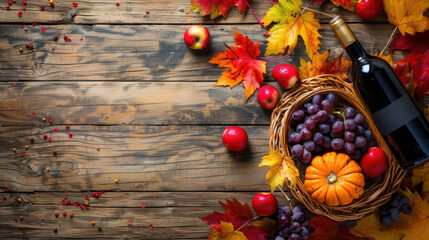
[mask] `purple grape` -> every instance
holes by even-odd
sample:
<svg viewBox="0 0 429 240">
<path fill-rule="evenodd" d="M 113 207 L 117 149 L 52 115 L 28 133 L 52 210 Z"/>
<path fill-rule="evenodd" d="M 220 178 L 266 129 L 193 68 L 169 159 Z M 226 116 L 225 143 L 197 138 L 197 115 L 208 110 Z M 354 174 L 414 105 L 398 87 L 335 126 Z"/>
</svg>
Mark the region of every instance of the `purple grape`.
<svg viewBox="0 0 429 240">
<path fill-rule="evenodd" d="M 344 114 L 345 118 L 349 119 L 353 119 L 356 116 L 356 112 L 354 108 L 350 107 L 349 107 L 344 110 Z"/>
<path fill-rule="evenodd" d="M 277 218 L 277 220 L 278 224 L 282 227 L 284 227 L 290 224 L 291 220 L 291 216 L 286 214 L 280 214 Z"/>
<path fill-rule="evenodd" d="M 310 140 L 312 136 L 312 132 L 306 128 L 302 129 L 300 133 L 301 137 L 301 140 L 305 141 Z"/>
<path fill-rule="evenodd" d="M 279 235 L 285 238 L 289 236 L 289 228 L 285 227 L 287 228 L 283 228 L 279 233 Z"/>
<path fill-rule="evenodd" d="M 323 148 L 328 149 L 331 147 L 331 138 L 330 138 L 326 136 L 324 136 L 324 141 L 322 145 Z"/>
<path fill-rule="evenodd" d="M 389 201 L 389 206 L 393 207 L 394 208 L 398 208 L 400 207 L 400 203 L 399 199 L 392 197 Z"/>
<path fill-rule="evenodd" d="M 333 124 L 336 120 L 335 116 L 330 114 L 329 114 L 328 118 L 328 122 L 331 124 Z"/>
<path fill-rule="evenodd" d="M 357 136 L 355 141 L 354 143 L 357 148 L 363 148 L 367 143 L 367 142 L 365 138 L 361 136 Z"/>
<path fill-rule="evenodd" d="M 309 163 L 311 161 L 312 157 L 311 152 L 304 148 L 304 150 L 302 156 L 300 158 L 301 162 L 305 163 Z"/>
<path fill-rule="evenodd" d="M 296 212 L 298 213 L 294 213 L 292 217 L 292 221 L 301 223 L 305 221 L 305 216 L 303 212 Z"/>
<path fill-rule="evenodd" d="M 305 240 L 309 238 L 309 234 L 310 234 L 307 228 L 306 227 L 302 227 L 300 234 L 302 239 Z"/>
<path fill-rule="evenodd" d="M 321 95 L 317 94 L 313 96 L 312 103 L 315 104 L 320 105 L 320 103 L 321 103 L 323 99 Z"/>
<path fill-rule="evenodd" d="M 287 240 L 281 236 L 276 236 L 274 240 Z"/>
<path fill-rule="evenodd" d="M 302 240 L 301 236 L 295 233 L 293 233 L 289 236 L 288 240 Z"/>
<path fill-rule="evenodd" d="M 305 115 L 304 111 L 302 110 L 298 110 L 294 112 L 293 111 L 292 118 L 292 119 L 298 122 L 300 122 L 304 119 Z"/>
<path fill-rule="evenodd" d="M 312 141 L 308 141 L 304 142 L 304 148 L 308 150 L 310 152 L 314 151 L 314 150 L 316 146 L 314 142 Z"/>
<path fill-rule="evenodd" d="M 408 204 L 403 204 L 400 209 L 403 214 L 408 215 L 412 212 L 412 207 Z"/>
<path fill-rule="evenodd" d="M 362 125 L 364 123 L 364 119 L 363 115 L 358 113 L 354 118 L 354 121 L 357 123 L 355 124 Z"/>
<path fill-rule="evenodd" d="M 353 154 L 354 153 L 356 148 L 354 144 L 349 142 L 346 142 L 344 146 L 345 151 L 349 154 Z"/>
<path fill-rule="evenodd" d="M 356 138 L 356 134 L 354 132 L 346 131 L 344 134 L 345 141 L 350 142 L 354 142 Z"/>
<path fill-rule="evenodd" d="M 291 149 L 291 153 L 293 157 L 300 157 L 303 153 L 304 148 L 301 145 L 298 144 L 294 145 Z"/>
<path fill-rule="evenodd" d="M 344 123 L 341 121 L 336 121 L 332 126 L 332 130 L 335 132 L 340 132 L 344 131 Z"/>
<path fill-rule="evenodd" d="M 325 123 L 321 123 L 319 126 L 319 129 L 322 134 L 327 134 L 331 131 L 331 127 L 330 124 Z"/>
<path fill-rule="evenodd" d="M 308 113 L 308 108 L 313 104 L 309 103 L 305 103 L 302 108 L 302 110 L 306 113 Z"/>
<path fill-rule="evenodd" d="M 300 206 L 297 206 L 293 208 L 292 213 L 295 214 L 299 212 L 303 212 L 302 211 Z"/>
<path fill-rule="evenodd" d="M 301 134 L 294 132 L 289 136 L 288 141 L 288 142 L 292 144 L 296 144 L 300 143 L 302 139 L 301 138 Z"/>
<path fill-rule="evenodd" d="M 306 128 L 309 130 L 313 130 L 314 129 L 316 125 L 316 121 L 313 118 L 309 117 L 306 121 L 305 119 L 305 123 L 304 123 Z"/>
<path fill-rule="evenodd" d="M 327 93 L 326 100 L 327 100 L 331 102 L 332 103 L 333 103 L 334 108 L 338 103 L 338 98 L 335 93 L 329 93 L 328 95 Z"/>
<path fill-rule="evenodd" d="M 332 111 L 333 107 L 333 106 L 332 102 L 331 102 L 327 100 L 323 100 L 320 105 L 321 105 L 321 108 L 327 112 L 328 112 Z"/>
<path fill-rule="evenodd" d="M 329 116 L 327 112 L 324 110 L 319 111 L 316 115 L 316 117 L 315 117 L 317 122 L 322 123 L 328 121 Z"/>
<path fill-rule="evenodd" d="M 395 208 L 390 208 L 389 211 L 390 217 L 392 222 L 397 222 L 399 219 L 400 213 L 399 209 Z"/>
<path fill-rule="evenodd" d="M 292 210 L 291 210 L 290 206 L 285 206 L 281 208 L 285 214 L 290 215 L 292 214 Z"/>
<path fill-rule="evenodd" d="M 372 134 L 370 130 L 365 130 L 364 132 L 364 136 L 367 141 L 368 141 L 372 138 Z"/>
<path fill-rule="evenodd" d="M 343 132 L 337 132 L 331 131 L 330 133 L 330 137 L 333 138 L 342 138 L 343 136 Z"/>
<path fill-rule="evenodd" d="M 356 135 L 360 136 L 364 136 L 365 129 L 363 129 L 365 128 L 359 125 L 357 125 L 355 131 Z"/>
<path fill-rule="evenodd" d="M 319 132 L 315 132 L 313 135 L 313 140 L 315 144 L 321 145 L 323 143 L 324 139 L 324 138 L 323 134 Z"/>
<path fill-rule="evenodd" d="M 351 159 L 354 160 L 358 161 L 361 157 L 362 155 L 361 156 L 361 151 L 357 149 L 356 149 L 354 153 L 350 155 Z"/>
<path fill-rule="evenodd" d="M 320 111 L 320 106 L 318 105 L 312 104 L 314 105 L 312 105 L 308 108 L 308 112 L 313 115 Z"/>
<path fill-rule="evenodd" d="M 344 145 L 344 140 L 341 138 L 336 138 L 332 140 L 331 145 L 332 149 L 336 150 L 338 151 L 343 149 Z"/>
<path fill-rule="evenodd" d="M 348 131 L 353 131 L 355 130 L 357 125 L 356 126 L 356 122 L 352 119 L 347 119 L 345 123 L 345 129 Z"/>
<path fill-rule="evenodd" d="M 385 205 L 384 205 L 380 207 L 380 211 L 381 215 L 387 215 L 388 213 L 389 206 Z"/>
<path fill-rule="evenodd" d="M 298 124 L 296 128 L 296 132 L 300 133 L 303 128 L 304 130 L 305 126 L 302 122 L 301 124 Z"/>
<path fill-rule="evenodd" d="M 381 224 L 385 226 L 389 224 L 390 224 L 391 220 L 389 216 L 382 216 L 381 219 Z"/>
<path fill-rule="evenodd" d="M 409 204 L 409 198 L 404 195 L 401 195 L 400 200 L 399 200 L 401 204 Z"/>
<path fill-rule="evenodd" d="M 289 231 L 294 233 L 298 233 L 301 231 L 301 227 L 302 228 L 300 223 L 298 222 L 293 222 L 290 226 Z"/>
</svg>

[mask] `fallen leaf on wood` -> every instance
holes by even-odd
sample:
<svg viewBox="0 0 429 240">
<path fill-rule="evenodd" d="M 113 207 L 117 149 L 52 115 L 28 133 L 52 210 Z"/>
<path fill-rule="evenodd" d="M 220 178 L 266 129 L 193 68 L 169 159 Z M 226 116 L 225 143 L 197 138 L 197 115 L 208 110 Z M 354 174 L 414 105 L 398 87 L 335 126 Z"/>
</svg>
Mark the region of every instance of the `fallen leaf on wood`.
<svg viewBox="0 0 429 240">
<path fill-rule="evenodd" d="M 228 70 L 224 71 L 218 81 L 214 86 L 227 86 L 234 87 L 243 81 L 242 85 L 245 89 L 245 96 L 246 102 L 260 86 L 264 82 L 263 75 L 266 71 L 266 62 L 261 60 L 255 59 L 260 55 L 259 42 L 254 43 L 247 37 L 234 30 L 235 34 L 235 39 L 236 47 L 230 47 L 225 44 L 227 51 L 220 51 L 208 61 L 213 64 L 218 64 L 218 67 L 223 68 L 231 68 Z"/>
<path fill-rule="evenodd" d="M 364 217 L 357 221 L 357 226 L 353 227 L 353 228 L 350 232 L 359 237 L 366 237 L 361 234 L 358 233 L 360 232 L 377 240 L 398 240 L 402 239 L 404 235 L 398 232 L 390 230 L 385 230 L 380 221 L 380 214 L 378 209 L 376 209 L 371 215 Z"/>
<path fill-rule="evenodd" d="M 190 9 L 189 9 L 187 13 L 194 12 L 200 13 L 202 15 L 200 16 L 210 15 L 211 19 L 213 19 L 219 16 L 223 16 L 225 18 L 227 17 L 228 13 L 233 6 L 237 6 L 239 10 L 240 15 L 241 14 L 246 10 L 248 6 L 246 3 L 247 0 L 192 0 L 192 5 Z"/>
<path fill-rule="evenodd" d="M 287 53 L 291 53 L 296 46 L 299 35 L 303 39 L 306 46 L 307 55 L 312 58 L 314 53 L 319 49 L 320 41 L 318 38 L 322 36 L 317 31 L 322 28 L 315 16 L 315 12 L 308 11 L 301 15 L 300 5 L 302 4 L 302 0 L 279 0 L 279 4 L 272 6 L 261 21 L 266 26 L 272 23 L 275 23 L 265 35 L 269 35 L 265 56 L 282 54 L 288 49 Z"/>
<path fill-rule="evenodd" d="M 348 78 L 346 74 L 347 74 L 349 70 L 352 65 L 351 61 L 347 60 L 341 56 L 342 54 L 338 56 L 334 59 L 328 59 L 330 54 L 329 50 L 321 54 L 316 53 L 311 61 L 306 62 L 305 60 L 301 58 L 301 65 L 299 68 L 300 74 L 300 78 L 303 79 L 316 76 L 323 74 L 331 74 L 339 76 L 343 80 Z"/>
<path fill-rule="evenodd" d="M 235 232 L 234 227 L 231 223 L 221 221 L 220 227 L 218 228 L 212 228 L 213 230 L 208 236 L 208 240 L 247 240 L 247 239 L 242 232 L 238 231 Z"/>
<path fill-rule="evenodd" d="M 429 162 L 426 162 L 426 163 L 417 167 L 412 170 L 412 175 L 411 180 L 414 186 L 420 183 L 421 182 L 423 182 L 423 187 L 422 191 L 428 193 L 429 193 Z M 425 108 L 425 115 L 429 122 L 429 107 L 427 108 Z"/>
<path fill-rule="evenodd" d="M 384 10 L 388 17 L 388 21 L 393 24 L 398 26 L 398 28 L 402 35 L 406 33 L 413 35 L 417 32 L 424 32 L 425 30 L 429 30 L 429 18 L 423 15 L 425 11 L 429 8 L 429 0 L 383 0 L 384 6 Z"/>
<path fill-rule="evenodd" d="M 262 161 L 259 165 L 259 167 L 264 166 L 271 166 L 270 170 L 266 173 L 266 179 L 269 180 L 269 184 L 271 188 L 271 192 L 274 192 L 275 188 L 278 186 L 282 187 L 286 179 L 288 179 L 293 187 L 297 186 L 296 185 L 297 177 L 299 177 L 299 172 L 291 158 L 286 157 L 282 154 L 272 149 L 267 156 L 264 156 Z"/>
<path fill-rule="evenodd" d="M 345 240 L 359 240 L 359 238 L 350 233 L 346 227 L 339 225 L 342 223 L 330 219 L 320 215 L 317 215 L 310 220 L 308 224 L 316 230 L 310 234 L 309 240 L 340 240 L 338 239 Z"/>
</svg>

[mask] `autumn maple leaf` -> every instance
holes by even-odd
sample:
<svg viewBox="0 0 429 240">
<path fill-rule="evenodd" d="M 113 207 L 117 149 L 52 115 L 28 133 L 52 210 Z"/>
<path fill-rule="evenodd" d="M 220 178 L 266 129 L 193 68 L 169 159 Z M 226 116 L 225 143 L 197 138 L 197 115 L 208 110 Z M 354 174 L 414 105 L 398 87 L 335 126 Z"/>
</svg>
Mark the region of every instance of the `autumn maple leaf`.
<svg viewBox="0 0 429 240">
<path fill-rule="evenodd" d="M 425 240 L 429 239 L 429 203 L 423 199 L 417 192 L 412 193 L 408 188 L 404 191 L 400 192 L 405 195 L 409 198 L 412 209 L 411 214 L 407 215 L 401 214 L 399 221 L 389 224 L 386 229 L 398 231 L 399 232 L 405 234 L 404 240 Z"/>
<path fill-rule="evenodd" d="M 243 86 L 245 89 L 245 96 L 246 102 L 254 93 L 256 89 L 258 89 L 263 82 L 263 74 L 266 73 L 266 62 L 261 60 L 255 59 L 260 55 L 259 42 L 254 43 L 247 37 L 234 30 L 235 34 L 235 39 L 236 47 L 230 47 L 225 44 L 227 51 L 220 51 L 208 61 L 213 64 L 217 64 L 221 68 L 231 68 L 221 73 L 222 75 L 214 86 L 229 86 L 232 88 L 243 81 Z"/>
<path fill-rule="evenodd" d="M 228 13 L 233 6 L 237 6 L 239 10 L 240 15 L 241 14 L 246 10 L 248 6 L 246 2 L 248 0 L 192 0 L 192 5 L 190 9 L 189 9 L 187 13 L 193 12 L 197 12 L 201 14 L 201 16 L 210 15 L 212 20 L 213 19 L 221 15 L 225 18 L 227 17 Z"/>
<path fill-rule="evenodd" d="M 271 192 L 274 192 L 275 188 L 278 186 L 282 187 L 286 179 L 290 181 L 292 186 L 295 187 L 296 185 L 297 177 L 299 177 L 299 172 L 294 163 L 292 159 L 286 157 L 282 154 L 274 150 L 270 150 L 269 155 L 263 157 L 262 161 L 259 165 L 259 167 L 264 166 L 271 166 L 270 170 L 266 173 L 266 179 L 269 180 L 269 184 L 271 188 Z"/>
<path fill-rule="evenodd" d="M 423 182 L 423 187 L 422 191 L 425 192 L 429 193 L 429 162 L 426 162 L 426 163 L 417 167 L 412 170 L 412 175 L 411 180 L 414 186 L 420 183 L 421 182 Z"/>
<path fill-rule="evenodd" d="M 287 53 L 291 53 L 296 46 L 299 35 L 303 39 L 306 46 L 307 55 L 311 58 L 315 52 L 319 49 L 320 40 L 318 38 L 322 36 L 317 31 L 322 28 L 318 19 L 315 18 L 315 13 L 310 11 L 301 14 L 300 6 L 303 2 L 300 0 L 279 0 L 279 4 L 272 6 L 261 21 L 267 26 L 274 22 L 275 24 L 269 31 L 265 33 L 268 37 L 268 42 L 265 56 L 283 54 L 288 47 Z"/>
<path fill-rule="evenodd" d="M 330 219 L 320 215 L 317 215 L 310 220 L 308 224 L 316 230 L 310 234 L 309 240 L 340 240 L 338 239 L 345 240 L 359 240 L 359 238 L 350 233 L 346 227 L 339 225 L 342 223 Z"/>
<path fill-rule="evenodd" d="M 348 10 L 352 12 L 355 12 L 354 7 L 357 1 L 358 0 L 331 0 L 332 3 L 337 6 L 342 6 L 343 8 Z"/>
<path fill-rule="evenodd" d="M 330 49 L 322 54 L 316 53 L 315 54 L 311 61 L 306 62 L 302 57 L 300 61 L 301 65 L 299 68 L 300 74 L 300 79 L 304 79 L 324 74 L 332 74 L 337 76 L 344 80 L 348 78 L 347 74 L 349 70 L 352 65 L 351 61 L 349 61 L 342 57 L 342 54 L 338 55 L 335 59 L 328 59 L 330 53 Z"/>
<path fill-rule="evenodd" d="M 241 231 L 236 231 L 235 232 L 234 227 L 231 223 L 222 221 L 220 222 L 220 226 L 221 227 L 217 228 L 212 227 L 213 231 L 208 235 L 208 240 L 247 240 L 247 239 Z"/>
<path fill-rule="evenodd" d="M 402 239 L 404 235 L 398 232 L 391 230 L 385 230 L 380 221 L 380 214 L 377 208 L 371 215 L 364 217 L 357 221 L 357 225 L 353 229 L 357 231 L 349 231 L 359 237 L 363 237 L 362 233 L 373 238 L 377 240 L 398 240 Z"/>
<path fill-rule="evenodd" d="M 384 10 L 388 17 L 388 21 L 393 24 L 397 26 L 402 35 L 406 33 L 413 35 L 417 32 L 422 32 L 429 29 L 429 18 L 422 15 L 429 7 L 429 0 L 383 0 L 384 6 Z"/>
<path fill-rule="evenodd" d="M 212 234 L 215 236 L 225 232 L 231 233 L 231 225 L 232 225 L 234 231 L 238 230 L 242 232 L 247 239 L 252 240 L 264 240 L 266 236 L 271 236 L 270 231 L 276 223 L 270 219 L 263 219 L 262 221 L 258 221 L 252 222 L 254 220 L 254 216 L 250 208 L 248 203 L 242 204 L 234 198 L 232 201 L 228 200 L 224 203 L 220 201 L 219 202 L 224 209 L 225 209 L 225 213 L 220 213 L 216 211 L 208 215 L 201 218 L 203 221 L 210 225 L 213 230 Z M 229 224 L 225 224 L 222 226 L 221 222 L 231 223 Z"/>
<path fill-rule="evenodd" d="M 391 52 L 398 49 L 410 51 L 407 57 L 395 63 L 394 66 L 395 73 L 404 85 L 415 86 L 416 93 L 420 100 L 422 100 L 423 96 L 429 92 L 429 30 L 422 33 L 416 33 L 414 37 L 408 34 L 404 36 L 399 34 L 395 35 L 393 40 L 389 47 Z"/>
</svg>

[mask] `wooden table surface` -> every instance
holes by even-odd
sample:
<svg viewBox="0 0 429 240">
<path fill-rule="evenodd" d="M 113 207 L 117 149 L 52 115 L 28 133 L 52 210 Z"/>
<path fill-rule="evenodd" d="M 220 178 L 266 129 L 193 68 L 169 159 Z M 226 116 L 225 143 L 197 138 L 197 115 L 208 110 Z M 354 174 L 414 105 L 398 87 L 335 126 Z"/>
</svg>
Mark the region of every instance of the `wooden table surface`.
<svg viewBox="0 0 429 240">
<path fill-rule="evenodd" d="M 0 2 L 0 188 L 7 187 L 6 200 L 0 200 L 0 238 L 11 239 L 87 238 L 185 239 L 204 239 L 210 231 L 209 226 L 199 219 L 215 210 L 222 210 L 217 201 L 235 198 L 242 202 L 250 202 L 256 192 L 270 191 L 264 176 L 269 168 L 257 166 L 268 150 L 270 111 L 262 110 L 254 96 L 245 105 L 243 88 L 238 86 L 233 89 L 213 87 L 223 70 L 207 62 L 215 53 L 225 49 L 224 44 L 234 45 L 233 29 L 249 36 L 252 41 L 260 41 L 261 52 L 265 52 L 266 38 L 249 9 L 241 16 L 234 7 L 226 19 L 202 17 L 195 13 L 186 14 L 191 5 L 189 0 L 136 0 L 120 1 L 120 7 L 115 6 L 116 0 L 80 0 L 76 9 L 70 0 L 58 1 L 52 10 L 47 0 L 28 0 L 27 9 L 20 18 L 17 9 L 23 4 L 18 0 L 11 11 L 6 11 L 7 1 Z M 394 27 L 388 23 L 385 13 L 370 21 L 363 21 L 357 15 L 327 3 L 310 7 L 333 15 L 341 14 L 368 52 L 372 53 L 384 47 Z M 189 50 L 183 42 L 183 33 L 192 24 L 204 24 L 209 30 L 213 39 L 209 50 L 198 52 Z M 224 128 L 231 125 L 242 126 L 249 134 L 249 147 L 239 154 L 230 152 L 222 145 L 221 136 Z M 334 56 L 344 50 L 328 25 L 330 18 L 318 14 L 322 27 L 321 52 L 331 49 Z M 300 57 L 308 60 L 301 39 L 296 50 L 287 58 L 267 63 L 266 83 L 279 87 L 270 74 L 273 67 L 281 63 L 299 64 Z M 101 191 L 105 193 L 98 199 L 90 198 L 90 209 L 83 211 L 73 206 L 65 206 L 60 202 L 66 197 L 72 202 L 83 202 L 86 191 Z M 253 0 L 252 4 L 257 16 L 261 17 L 274 4 L 266 0 Z M 34 44 L 34 50 L 26 50 L 25 43 Z M 63 212 L 75 214 L 72 219 L 62 216 Z M 281 205 L 287 202 L 277 192 Z M 53 142 L 49 142 L 42 137 L 46 133 Z M 63 40 L 64 35 L 72 39 L 70 43 Z M 42 118 L 52 119 L 52 123 L 43 122 Z M 40 10 L 40 5 L 45 5 L 45 11 Z M 18 228 L 24 228 L 27 233 L 22 233 Z M 53 36 L 60 36 L 56 43 Z M 35 21 L 39 26 L 30 26 Z"/>
</svg>

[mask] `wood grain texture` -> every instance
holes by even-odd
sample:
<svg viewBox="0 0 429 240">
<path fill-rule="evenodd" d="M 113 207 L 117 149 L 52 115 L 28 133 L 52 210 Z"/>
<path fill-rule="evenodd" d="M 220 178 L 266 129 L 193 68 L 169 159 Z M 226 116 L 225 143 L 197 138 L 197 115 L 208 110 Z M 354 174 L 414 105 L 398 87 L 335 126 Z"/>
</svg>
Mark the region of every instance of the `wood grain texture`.
<svg viewBox="0 0 429 240">
<path fill-rule="evenodd" d="M 197 13 L 185 14 L 191 8 L 191 0 L 158 1 L 156 0 L 135 0 L 119 1 L 121 5 L 117 8 L 116 4 L 117 0 L 84 0 L 78 1 L 78 7 L 74 9 L 72 0 L 57 1 L 54 8 L 49 7 L 49 3 L 44 0 L 33 0 L 27 2 L 27 9 L 21 18 L 17 15 L 22 6 L 21 2 L 12 5 L 12 10 L 6 11 L 6 2 L 3 3 L 0 10 L 0 22 L 51 23 L 98 24 L 98 23 L 121 24 L 179 24 L 183 25 L 194 24 L 258 24 L 249 8 L 243 15 L 239 15 L 238 9 L 234 6 L 225 20 L 221 17 L 211 20 L 209 16 L 202 17 Z M 323 4 L 311 4 L 310 8 L 324 12 L 333 16 L 340 15 L 344 16 L 345 20 L 349 22 L 364 22 L 356 14 L 335 6 L 328 1 Z M 252 5 L 257 16 L 261 19 L 274 3 L 264 0 L 252 0 Z M 384 13 L 370 21 L 376 22 L 386 22 L 386 15 Z M 332 18 L 322 15 L 318 15 L 322 22 L 327 23 Z M 306 6 L 310 0 L 304 0 L 302 6 Z M 41 5 L 45 5 L 45 11 L 40 10 Z M 145 10 L 149 10 L 150 14 L 146 14 Z"/>
<path fill-rule="evenodd" d="M 26 125 L 38 127 L 42 124 L 41 118 L 53 119 L 54 124 L 85 124 L 108 125 L 143 125 L 188 124 L 228 124 L 232 125 L 241 124 L 262 124 L 269 125 L 271 111 L 262 109 L 254 96 L 245 104 L 244 90 L 240 85 L 233 89 L 218 87 L 213 87 L 213 83 L 203 82 L 191 82 L 187 83 L 173 82 L 145 83 L 137 82 L 28 82 L 26 83 L 18 83 L 16 87 L 9 83 L 0 83 L 0 125 L 4 126 L 13 125 Z M 32 112 L 35 112 L 37 117 L 33 117 Z M 272 84 L 280 89 L 277 83 Z"/>
<path fill-rule="evenodd" d="M 100 199 L 94 199 L 89 193 L 90 209 L 83 211 L 73 206 L 65 206 L 60 203 L 66 196 L 68 201 L 83 203 L 85 194 L 73 192 L 61 193 L 37 192 L 32 194 L 16 193 L 6 193 L 7 201 L 0 200 L 0 239 L 5 236 L 11 237 L 19 237 L 35 239 L 58 238 L 62 237 L 69 238 L 95 238 L 104 239 L 108 238 L 121 239 L 129 238 L 148 239 L 204 239 L 211 230 L 200 218 L 215 211 L 225 212 L 217 201 L 235 198 L 242 203 L 247 202 L 251 205 L 252 198 L 257 192 L 106 192 Z M 285 205 L 287 202 L 281 193 L 275 193 L 280 205 Z M 18 226 L 26 229 L 25 235 L 17 230 Z M 14 219 L 19 219 L 20 215 L 24 217 L 23 221 L 15 223 Z M 295 201 L 291 201 L 295 207 L 299 204 Z M 54 227 L 58 229 L 58 234 L 53 232 Z M 62 212 L 67 212 L 67 217 L 62 216 Z M 132 221 L 132 226 L 128 227 L 128 221 Z M 21 203 L 17 202 L 18 197 L 22 199 Z M 154 228 L 150 229 L 149 224 L 153 224 Z M 59 217 L 55 218 L 55 213 L 59 213 Z M 99 227 L 103 228 L 101 232 L 97 231 Z M 90 223 L 96 221 L 95 227 Z M 73 212 L 73 218 L 68 217 Z M 146 208 L 141 208 L 143 203 Z"/>
<path fill-rule="evenodd" d="M 267 191 L 268 185 L 264 178 L 269 167 L 257 168 L 263 157 L 268 153 L 269 126 L 245 126 L 249 139 L 249 145 L 246 150 L 238 153 L 229 152 L 222 144 L 221 138 L 224 126 L 191 125 L 185 126 L 113 126 L 75 125 L 67 132 L 63 126 L 55 126 L 42 128 L 24 127 L 0 127 L 0 186 L 7 186 L 13 191 L 25 192 L 40 191 L 78 191 L 90 189 L 97 190 L 156 191 Z M 53 141 L 49 142 L 42 137 L 45 132 Z M 33 144 L 29 139 L 32 135 L 35 139 Z M 57 150 L 57 156 L 53 156 L 52 150 Z M 21 156 L 22 151 L 26 152 L 25 157 Z M 119 183 L 115 185 L 115 179 L 119 179 Z M 73 138 L 69 138 L 69 133 L 73 134 Z M 17 148 L 16 153 L 11 150 Z M 60 131 L 55 132 L 55 127 Z M 95 150 L 98 145 L 100 150 Z"/>
<path fill-rule="evenodd" d="M 166 25 L 146 26 L 114 25 L 96 25 L 92 26 L 70 25 L 61 25 L 45 26 L 47 32 L 41 33 L 40 26 L 34 27 L 29 25 L 27 33 L 17 25 L 0 26 L 0 81 L 34 81 L 38 80 L 53 81 L 87 80 L 98 81 L 158 81 L 197 82 L 206 81 L 214 84 L 225 69 L 220 69 L 207 61 L 220 50 L 225 51 L 224 43 L 234 47 L 234 37 L 233 28 L 243 34 L 248 35 L 252 41 L 259 41 L 262 57 L 265 52 L 266 44 L 264 30 L 251 25 L 222 26 L 214 25 L 209 27 L 212 38 L 212 46 L 206 51 L 192 51 L 183 43 L 183 34 L 188 26 L 170 26 Z M 351 24 L 351 28 L 361 41 L 366 50 L 371 53 L 383 48 L 393 30 L 393 24 Z M 300 57 L 309 60 L 303 43 L 300 39 L 298 45 L 288 58 L 276 61 L 268 62 L 267 67 L 266 81 L 272 81 L 271 74 L 272 68 L 281 63 L 288 63 L 299 65 Z M 321 33 L 321 53 L 331 48 L 333 56 L 345 51 L 328 25 L 324 24 Z M 35 50 L 29 50 L 24 46 L 28 43 L 33 44 Z M 68 43 L 62 39 L 64 35 L 71 38 L 72 42 Z M 52 39 L 58 35 L 60 39 L 56 42 Z M 23 54 L 19 52 L 19 48 L 24 48 Z"/>
</svg>

